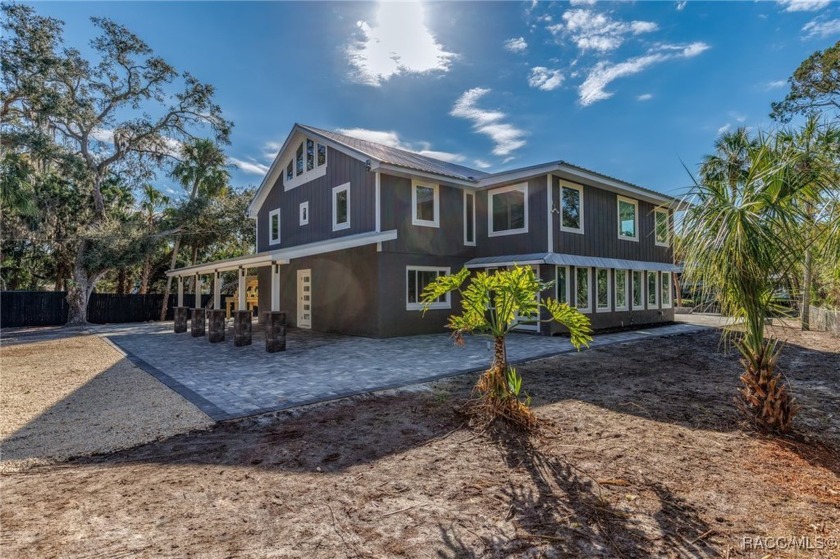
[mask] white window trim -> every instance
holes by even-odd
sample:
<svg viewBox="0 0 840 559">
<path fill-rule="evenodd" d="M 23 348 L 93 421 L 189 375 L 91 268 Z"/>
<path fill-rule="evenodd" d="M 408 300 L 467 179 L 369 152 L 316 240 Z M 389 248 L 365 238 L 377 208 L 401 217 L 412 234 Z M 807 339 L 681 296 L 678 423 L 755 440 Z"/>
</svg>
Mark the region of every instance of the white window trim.
<svg viewBox="0 0 840 559">
<path fill-rule="evenodd" d="M 628 288 L 630 283 L 628 280 L 629 270 L 616 269 L 614 272 L 614 279 L 615 285 L 613 293 L 614 293 L 616 298 L 614 299 L 615 311 L 627 311 L 630 307 L 630 301 L 632 298 L 632 294 Z M 624 287 L 625 299 L 623 307 L 618 305 L 617 297 L 619 281 L 624 281 Z"/>
<path fill-rule="evenodd" d="M 488 237 L 493 237 L 528 233 L 529 229 L 529 222 L 528 183 L 522 183 L 488 191 Z M 500 231 L 493 230 L 493 196 L 510 191 L 521 191 L 524 195 L 524 226 L 523 228 Z"/>
<path fill-rule="evenodd" d="M 464 246 L 476 246 L 476 199 L 475 192 L 464 190 L 463 193 L 463 204 L 464 210 L 463 214 L 464 230 Z M 467 241 L 467 200 L 470 196 L 472 200 L 472 207 L 473 241 Z"/>
<path fill-rule="evenodd" d="M 631 288 L 629 294 L 629 302 L 632 306 L 632 310 L 644 310 L 647 299 L 646 298 L 646 280 L 647 280 L 645 271 L 639 270 L 632 270 L 630 275 L 631 277 Z M 635 275 L 637 271 L 641 279 L 640 283 L 641 287 L 641 296 L 640 305 L 636 305 L 633 299 L 633 287 L 635 284 Z"/>
<path fill-rule="evenodd" d="M 441 272 L 445 275 L 450 275 L 452 269 L 448 267 L 422 266 L 407 266 L 405 278 L 405 290 L 406 310 L 423 310 L 424 307 L 422 303 L 409 303 L 408 296 L 409 274 L 413 272 L 422 271 L 430 271 Z M 451 303 L 450 292 L 446 292 L 444 303 L 438 302 L 432 303 L 427 307 L 430 309 L 451 309 Z M 421 294 L 418 293 L 418 300 Z"/>
<path fill-rule="evenodd" d="M 282 209 L 278 208 L 269 212 L 267 232 L 268 232 L 269 242 L 270 245 L 276 245 L 281 243 L 281 233 L 282 227 L 281 210 Z M 276 215 L 278 223 L 277 232 L 277 237 L 276 239 L 272 237 L 273 229 L 272 224 L 272 220 Z"/>
<path fill-rule="evenodd" d="M 559 202 L 560 210 L 559 220 L 560 222 L 560 230 L 564 232 L 569 232 L 579 234 L 584 234 L 584 230 L 585 226 L 584 221 L 584 186 L 560 180 Z M 563 225 L 563 189 L 565 188 L 578 191 L 580 204 L 579 214 L 580 220 L 580 228 L 571 228 Z"/>
<path fill-rule="evenodd" d="M 574 294 L 574 308 L 584 314 L 588 314 L 592 312 L 592 269 L 588 267 L 584 268 L 580 267 L 575 267 L 574 270 L 575 285 Z M 587 306 L 581 309 L 578 305 L 578 270 L 583 269 L 587 270 Z"/>
<path fill-rule="evenodd" d="M 332 231 L 338 231 L 351 228 L 351 203 L 350 182 L 332 188 Z M 338 192 L 347 191 L 347 221 L 344 223 L 337 223 L 337 210 L 336 199 Z"/>
<path fill-rule="evenodd" d="M 671 232 L 670 227 L 670 215 L 668 210 L 664 208 L 654 208 L 654 238 L 656 246 L 665 247 L 670 247 Z M 660 242 L 657 238 L 657 231 L 656 216 L 659 214 L 664 214 L 666 221 L 666 238 L 665 242 Z"/>
<path fill-rule="evenodd" d="M 307 200 L 299 205 L 299 226 L 309 225 L 309 204 Z"/>
<path fill-rule="evenodd" d="M 296 151 L 301 142 L 296 142 L 291 156 L 285 160 L 282 169 L 282 175 L 284 191 L 288 191 L 313 180 L 325 176 L 329 160 L 329 148 L 323 143 L 313 140 L 315 145 L 314 148 L 315 165 L 312 170 L 306 171 L 306 142 L 307 138 L 303 137 L 302 141 L 304 145 L 303 151 L 304 161 L 304 170 L 299 176 L 296 172 Z M 319 144 L 325 146 L 325 163 L 319 166 L 317 162 Z M 286 175 L 286 171 L 290 161 L 293 166 L 293 179 L 287 180 Z"/>
<path fill-rule="evenodd" d="M 658 271 L 647 271 L 645 277 L 645 284 L 647 288 L 647 296 L 645 300 L 648 309 L 654 310 L 654 309 L 658 310 L 660 307 L 660 279 Z M 650 301 L 650 285 L 649 278 L 650 274 L 655 274 L 655 301 L 654 306 L 651 306 Z"/>
<path fill-rule="evenodd" d="M 612 312 L 611 300 L 612 298 L 612 280 L 610 272 L 610 269 L 602 268 L 596 268 L 595 273 L 594 290 L 595 296 L 595 308 L 597 313 Z M 605 271 L 607 274 L 607 307 L 600 307 L 598 299 L 598 271 Z"/>
<path fill-rule="evenodd" d="M 628 198 L 621 196 L 617 196 L 617 203 L 616 207 L 617 211 L 617 233 L 619 239 L 629 241 L 638 242 L 639 234 L 639 218 L 638 201 L 633 199 Z M 630 237 L 621 235 L 621 221 L 620 208 L 621 202 L 632 204 L 634 207 L 634 225 L 635 237 Z"/>
<path fill-rule="evenodd" d="M 662 309 L 668 309 L 672 308 L 673 304 L 672 274 L 671 272 L 662 272 L 659 276 L 660 286 L 659 290 L 660 296 L 660 305 Z M 660 295 L 665 292 L 665 288 L 666 284 L 665 279 L 667 275 L 667 286 L 669 295 L 667 305 Z"/>
<path fill-rule="evenodd" d="M 557 271 L 561 269 L 565 270 L 566 277 L 565 294 L 565 300 L 566 304 L 572 307 L 571 303 L 570 290 L 571 279 L 569 266 L 556 266 L 555 275 L 555 297 L 559 302 L 560 297 L 558 275 Z"/>
<path fill-rule="evenodd" d="M 430 183 L 412 179 L 412 224 L 418 226 L 433 227 L 438 228 L 440 221 L 440 200 L 439 185 L 434 183 Z M 433 191 L 433 202 L 434 220 L 425 220 L 417 218 L 417 187 L 431 188 Z"/>
</svg>

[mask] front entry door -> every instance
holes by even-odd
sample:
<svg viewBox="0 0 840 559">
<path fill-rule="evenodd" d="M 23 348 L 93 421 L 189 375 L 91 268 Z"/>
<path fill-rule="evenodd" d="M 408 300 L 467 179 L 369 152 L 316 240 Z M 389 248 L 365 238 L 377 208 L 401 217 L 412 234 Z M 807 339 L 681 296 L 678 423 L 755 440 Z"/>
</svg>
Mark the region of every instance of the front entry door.
<svg viewBox="0 0 840 559">
<path fill-rule="evenodd" d="M 311 270 L 307 269 L 297 271 L 297 293 L 298 297 L 297 312 L 297 327 L 302 328 L 311 329 Z"/>
</svg>

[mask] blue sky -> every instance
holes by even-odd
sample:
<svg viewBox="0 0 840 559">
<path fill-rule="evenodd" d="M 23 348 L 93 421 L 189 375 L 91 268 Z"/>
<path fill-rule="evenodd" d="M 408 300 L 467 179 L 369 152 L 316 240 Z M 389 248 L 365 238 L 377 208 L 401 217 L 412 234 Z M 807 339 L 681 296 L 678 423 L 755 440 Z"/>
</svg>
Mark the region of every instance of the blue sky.
<svg viewBox="0 0 840 559">
<path fill-rule="evenodd" d="M 840 39 L 840 3 L 823 0 L 796 0 L 752 2 L 582 2 L 338 3 L 204 3 L 36 3 L 39 13 L 64 19 L 67 43 L 84 49 L 94 32 L 89 16 L 107 16 L 127 26 L 179 70 L 186 70 L 217 87 L 217 100 L 235 127 L 227 154 L 237 166 L 232 173 L 235 186 L 257 185 L 294 122 L 347 131 L 377 141 L 439 156 L 491 172 L 560 159 L 667 193 L 682 194 L 691 182 L 680 161 L 694 169 L 720 131 L 740 126 L 767 129 L 770 102 L 784 97 L 787 79 L 803 59 Z"/>
</svg>

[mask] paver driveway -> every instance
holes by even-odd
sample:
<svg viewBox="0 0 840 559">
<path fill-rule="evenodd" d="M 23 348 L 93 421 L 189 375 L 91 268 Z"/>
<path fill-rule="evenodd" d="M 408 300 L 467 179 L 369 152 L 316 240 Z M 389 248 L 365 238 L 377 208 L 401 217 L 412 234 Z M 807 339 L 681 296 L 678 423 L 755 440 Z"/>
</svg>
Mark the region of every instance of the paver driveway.
<svg viewBox="0 0 840 559">
<path fill-rule="evenodd" d="M 206 337 L 194 338 L 188 333 L 174 334 L 170 323 L 109 325 L 96 327 L 96 331 L 119 347 L 132 361 L 186 398 L 216 420 L 245 416 L 361 393 L 408 385 L 482 369 L 489 363 L 491 352 L 486 338 L 468 338 L 465 347 L 456 347 L 446 333 L 386 339 L 375 339 L 322 334 L 290 329 L 287 339 L 288 351 L 270 354 L 265 351 L 264 340 L 260 332 L 255 332 L 253 346 L 234 347 L 230 334 L 224 343 L 210 344 Z M 567 338 L 514 334 L 509 337 L 508 348 L 509 359 L 515 363 L 574 350 Z M 597 336 L 591 347 L 696 331 L 703 328 L 692 324 L 674 324 L 669 326 Z"/>
</svg>

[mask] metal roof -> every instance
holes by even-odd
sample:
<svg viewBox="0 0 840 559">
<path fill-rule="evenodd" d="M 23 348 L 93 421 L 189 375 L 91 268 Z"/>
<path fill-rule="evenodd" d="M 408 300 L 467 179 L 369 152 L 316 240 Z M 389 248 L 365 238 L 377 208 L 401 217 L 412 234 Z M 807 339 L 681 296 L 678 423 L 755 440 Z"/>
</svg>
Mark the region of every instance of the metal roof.
<svg viewBox="0 0 840 559">
<path fill-rule="evenodd" d="M 532 253 L 528 254 L 482 257 L 473 259 L 464 264 L 468 268 L 476 268 L 500 266 L 515 265 L 545 264 L 552 265 L 622 269 L 642 271 L 646 270 L 655 271 L 679 272 L 683 269 L 679 266 L 671 263 L 638 261 L 632 260 L 607 258 L 555 253 Z"/>
</svg>

